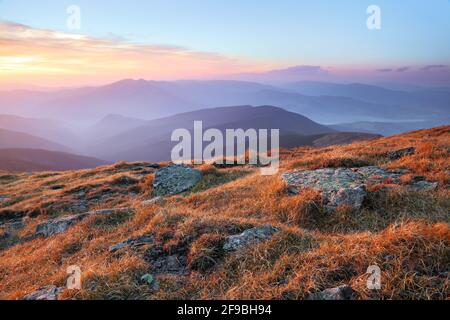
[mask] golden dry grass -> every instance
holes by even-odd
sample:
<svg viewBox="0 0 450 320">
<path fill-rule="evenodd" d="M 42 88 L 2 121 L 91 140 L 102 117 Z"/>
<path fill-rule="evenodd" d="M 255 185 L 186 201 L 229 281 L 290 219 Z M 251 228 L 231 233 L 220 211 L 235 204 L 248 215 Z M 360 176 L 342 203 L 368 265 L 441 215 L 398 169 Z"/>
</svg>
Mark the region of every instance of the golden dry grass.
<svg viewBox="0 0 450 320">
<path fill-rule="evenodd" d="M 0 175 L 0 194 L 8 196 L 11 200 L 0 205 L 0 221 L 10 219 L 16 213 L 29 216 L 25 228 L 17 232 L 18 237 L 30 236 L 38 223 L 51 217 L 77 212 L 80 199 L 88 201 L 88 210 L 132 205 L 137 211 L 132 215 L 116 215 L 109 217 L 90 217 L 61 234 L 48 239 L 35 239 L 0 251 L 0 299 L 18 299 L 40 287 L 52 284 L 63 286 L 67 277 L 66 268 L 71 265 L 81 266 L 84 288 L 80 291 L 65 291 L 61 298 L 68 299 L 304 299 L 309 293 L 344 284 L 351 284 L 359 299 L 449 299 L 450 231 L 449 224 L 450 130 L 448 126 L 371 141 L 318 149 L 306 148 L 283 150 L 280 174 L 268 177 L 260 176 L 258 168 L 247 166 L 217 169 L 210 165 L 199 166 L 204 175 L 203 181 L 187 194 L 170 197 L 161 203 L 141 208 L 140 202 L 151 197 L 153 173 L 138 163 L 131 164 L 121 163 L 96 169 L 73 172 L 11 175 L 5 172 Z M 440 184 L 437 191 L 418 193 L 409 191 L 399 186 L 384 192 L 382 186 L 370 188 L 367 202 L 359 213 L 341 207 L 334 215 L 324 213 L 319 192 L 309 189 L 295 196 L 289 195 L 280 175 L 288 170 L 376 165 L 388 168 L 408 168 L 413 175 L 421 175 Z M 157 288 L 141 282 L 141 276 L 152 271 L 145 257 L 145 248 L 127 249 L 111 254 L 108 247 L 128 239 L 149 234 L 168 252 L 184 252 L 190 272 L 178 275 L 156 274 Z M 272 224 L 282 230 L 269 240 L 238 253 L 226 254 L 220 249 L 225 237 L 261 224 Z M 374 291 L 366 289 L 367 267 L 378 264 L 382 271 L 382 290 Z M 387 152 L 411 146 L 416 147 L 416 154 L 393 161 L 386 157 Z M 412 177 L 406 174 L 401 181 L 406 182 Z"/>
</svg>

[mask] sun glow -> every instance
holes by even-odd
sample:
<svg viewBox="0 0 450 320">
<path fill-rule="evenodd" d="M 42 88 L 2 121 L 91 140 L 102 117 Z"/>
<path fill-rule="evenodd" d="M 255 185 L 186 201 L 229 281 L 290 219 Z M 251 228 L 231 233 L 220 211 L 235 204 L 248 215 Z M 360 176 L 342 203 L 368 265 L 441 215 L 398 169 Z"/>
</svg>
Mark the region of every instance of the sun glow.
<svg viewBox="0 0 450 320">
<path fill-rule="evenodd" d="M 134 44 L 122 41 L 94 38 L 83 35 L 71 34 L 48 30 L 35 29 L 22 25 L 0 22 L 0 82 L 23 80 L 24 77 L 37 79 L 46 85 L 58 84 L 62 81 L 75 84 L 81 83 L 80 79 L 88 79 L 92 81 L 107 81 L 123 77 L 168 79 L 209 77 L 218 74 L 227 74 L 244 70 L 256 70 L 262 67 L 258 64 L 246 62 L 242 59 L 235 59 L 222 56 L 214 53 L 198 52 L 181 47 L 164 45 Z"/>
</svg>

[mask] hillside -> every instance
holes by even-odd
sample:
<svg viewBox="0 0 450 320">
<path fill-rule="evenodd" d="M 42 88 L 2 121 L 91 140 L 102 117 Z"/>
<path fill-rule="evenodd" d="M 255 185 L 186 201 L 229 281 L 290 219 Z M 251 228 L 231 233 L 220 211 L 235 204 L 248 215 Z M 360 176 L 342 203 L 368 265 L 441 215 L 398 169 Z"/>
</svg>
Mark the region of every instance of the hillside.
<svg viewBox="0 0 450 320">
<path fill-rule="evenodd" d="M 418 130 L 440 126 L 444 125 L 448 125 L 450 122 L 450 118 L 446 117 L 442 117 L 441 119 L 433 121 L 405 122 L 363 122 L 347 123 L 332 125 L 328 126 L 334 129 L 340 131 L 353 131 L 370 133 L 375 134 L 380 134 L 385 136 L 396 135 L 409 131 Z"/>
<path fill-rule="evenodd" d="M 251 166 L 217 167 L 210 165 L 191 167 L 170 166 L 166 163 L 124 163 L 79 171 L 27 174 L 0 174 L 0 299 L 34 299 L 39 296 L 51 299 L 321 299 L 449 299 L 448 249 L 450 245 L 450 169 L 448 159 L 450 155 L 450 127 L 446 126 L 390 137 L 339 146 L 319 148 L 304 147 L 282 150 L 280 172 L 272 176 L 260 176 L 260 168 Z M 74 265 L 81 269 L 83 290 L 65 290 L 66 268 Z M 367 288 L 368 268 L 375 265 L 381 269 L 381 290 Z"/>
<path fill-rule="evenodd" d="M 0 149 L 17 148 L 39 149 L 43 149 L 53 151 L 69 151 L 69 148 L 55 142 L 51 141 L 38 137 L 29 134 L 13 131 L 2 129 L 0 127 Z"/>
<path fill-rule="evenodd" d="M 18 172 L 60 171 L 93 168 L 102 165 L 107 164 L 107 162 L 99 159 L 62 152 L 44 150 L 40 149 L 12 148 L 0 149 L 0 170 Z"/>
<path fill-rule="evenodd" d="M 48 119 L 24 117 L 16 116 L 14 115 L 0 114 L 0 128 L 11 131 L 24 133 L 38 137 L 71 147 L 78 142 L 75 134 L 64 125 L 65 122 Z M 7 105 L 2 105 L 0 102 L 1 112 L 3 112 Z M 0 93 L 0 100 L 4 98 Z"/>
</svg>

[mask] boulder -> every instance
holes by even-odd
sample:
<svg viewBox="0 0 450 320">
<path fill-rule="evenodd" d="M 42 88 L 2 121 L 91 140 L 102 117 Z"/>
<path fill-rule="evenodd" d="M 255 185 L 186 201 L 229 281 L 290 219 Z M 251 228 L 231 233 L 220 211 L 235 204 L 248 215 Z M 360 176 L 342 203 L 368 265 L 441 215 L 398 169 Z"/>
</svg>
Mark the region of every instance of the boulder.
<svg viewBox="0 0 450 320">
<path fill-rule="evenodd" d="M 283 174 L 283 179 L 288 185 L 291 190 L 297 190 L 309 188 L 316 189 L 322 192 L 323 199 L 326 204 L 326 209 L 333 212 L 338 206 L 343 205 L 349 206 L 356 209 L 360 208 L 366 196 L 364 184 L 364 177 L 359 173 L 347 168 L 339 168 L 337 169 L 329 168 L 310 171 L 301 171 Z"/>
<path fill-rule="evenodd" d="M 157 171 L 153 184 L 154 192 L 155 196 L 163 196 L 179 194 L 188 190 L 195 186 L 201 179 L 202 175 L 200 171 L 191 168 L 185 165 L 172 165 L 161 169 Z"/>
<path fill-rule="evenodd" d="M 367 195 L 366 190 L 364 186 L 357 186 L 359 187 L 349 188 L 345 189 L 345 188 L 340 189 L 335 193 L 330 196 L 329 201 L 327 208 L 332 211 L 333 211 L 340 206 L 348 206 L 354 209 L 360 209 Z"/>
<path fill-rule="evenodd" d="M 288 186 L 288 192 L 295 195 L 300 190 L 308 188 L 319 190 L 322 194 L 326 209 L 330 212 L 335 211 L 338 206 L 345 205 L 355 209 L 360 209 L 366 196 L 366 187 L 381 183 L 388 181 L 395 184 L 401 184 L 401 177 L 409 172 L 408 170 L 402 169 L 389 170 L 374 166 L 357 168 L 329 168 L 310 171 L 300 171 L 285 173 L 282 177 Z M 438 184 L 426 181 L 424 177 L 415 177 L 408 186 L 412 191 L 432 190 L 437 188 Z"/>
<path fill-rule="evenodd" d="M 54 286 L 55 285 L 51 285 L 49 286 L 43 287 L 27 295 L 22 299 L 27 300 L 56 300 L 58 299 L 58 295 L 63 291 L 63 288 Z"/>
<path fill-rule="evenodd" d="M 346 285 L 344 285 L 334 288 L 327 289 L 321 292 L 317 293 L 310 294 L 307 299 L 308 300 L 352 300 L 353 298 L 354 291 L 353 290 L 350 286 Z"/>
<path fill-rule="evenodd" d="M 229 236 L 226 239 L 223 247 L 224 251 L 236 251 L 243 248 L 247 247 L 249 245 L 258 243 L 267 240 L 271 237 L 276 233 L 279 232 L 279 229 L 269 225 L 264 225 L 266 226 L 257 227 L 244 231 L 242 234 Z"/>
</svg>

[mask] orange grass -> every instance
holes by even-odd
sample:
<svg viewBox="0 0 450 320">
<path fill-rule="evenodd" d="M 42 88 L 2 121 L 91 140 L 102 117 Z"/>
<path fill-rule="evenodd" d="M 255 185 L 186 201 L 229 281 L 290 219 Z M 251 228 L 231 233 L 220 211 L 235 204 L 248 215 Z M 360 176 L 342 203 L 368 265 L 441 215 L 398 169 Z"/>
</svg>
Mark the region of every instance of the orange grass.
<svg viewBox="0 0 450 320">
<path fill-rule="evenodd" d="M 90 217 L 63 233 L 48 239 L 35 239 L 0 251 L 0 299 L 19 299 L 37 288 L 52 284 L 63 287 L 67 277 L 66 267 L 77 264 L 82 270 L 83 289 L 79 291 L 64 291 L 61 299 L 304 299 L 311 293 L 343 284 L 352 285 L 358 299 L 449 299 L 450 230 L 449 225 L 450 127 L 446 126 L 372 141 L 318 149 L 302 148 L 281 151 L 281 169 L 278 175 L 268 177 L 260 176 L 258 167 L 240 166 L 218 169 L 209 164 L 199 167 L 205 177 L 199 186 L 185 194 L 167 198 L 165 202 L 143 207 L 139 203 L 151 197 L 154 174 L 139 163 L 122 163 L 90 170 L 71 172 L 9 175 L 0 173 L 0 194 L 8 196 L 11 200 L 0 205 L 0 221 L 10 220 L 13 213 L 28 217 L 25 228 L 17 232 L 17 238 L 32 235 L 36 225 L 46 219 L 76 212 L 81 199 L 91 199 L 87 209 L 132 206 L 137 211 L 131 216 Z M 417 194 L 397 186 L 386 193 L 383 188 L 389 181 L 368 190 L 369 196 L 360 213 L 342 207 L 333 215 L 324 213 L 320 194 L 313 189 L 290 197 L 280 176 L 284 172 L 295 169 L 308 170 L 326 167 L 352 166 L 377 165 L 388 168 L 407 168 L 412 172 L 401 179 L 406 184 L 415 175 L 423 175 L 429 180 L 439 182 L 439 190 Z M 141 283 L 140 277 L 152 269 L 144 255 L 145 248 L 126 249 L 113 254 L 109 253 L 109 247 L 130 237 L 152 234 L 165 250 L 185 249 L 191 272 L 181 275 L 156 275 L 157 287 Z M 220 249 L 226 236 L 239 233 L 250 227 L 269 223 L 282 230 L 268 241 L 248 248 L 242 252 L 227 254 Z M 372 291 L 367 289 L 367 267 L 375 264 L 382 269 L 382 290 Z M 411 146 L 418 150 L 415 154 L 392 161 L 385 156 L 387 152 Z"/>
</svg>

